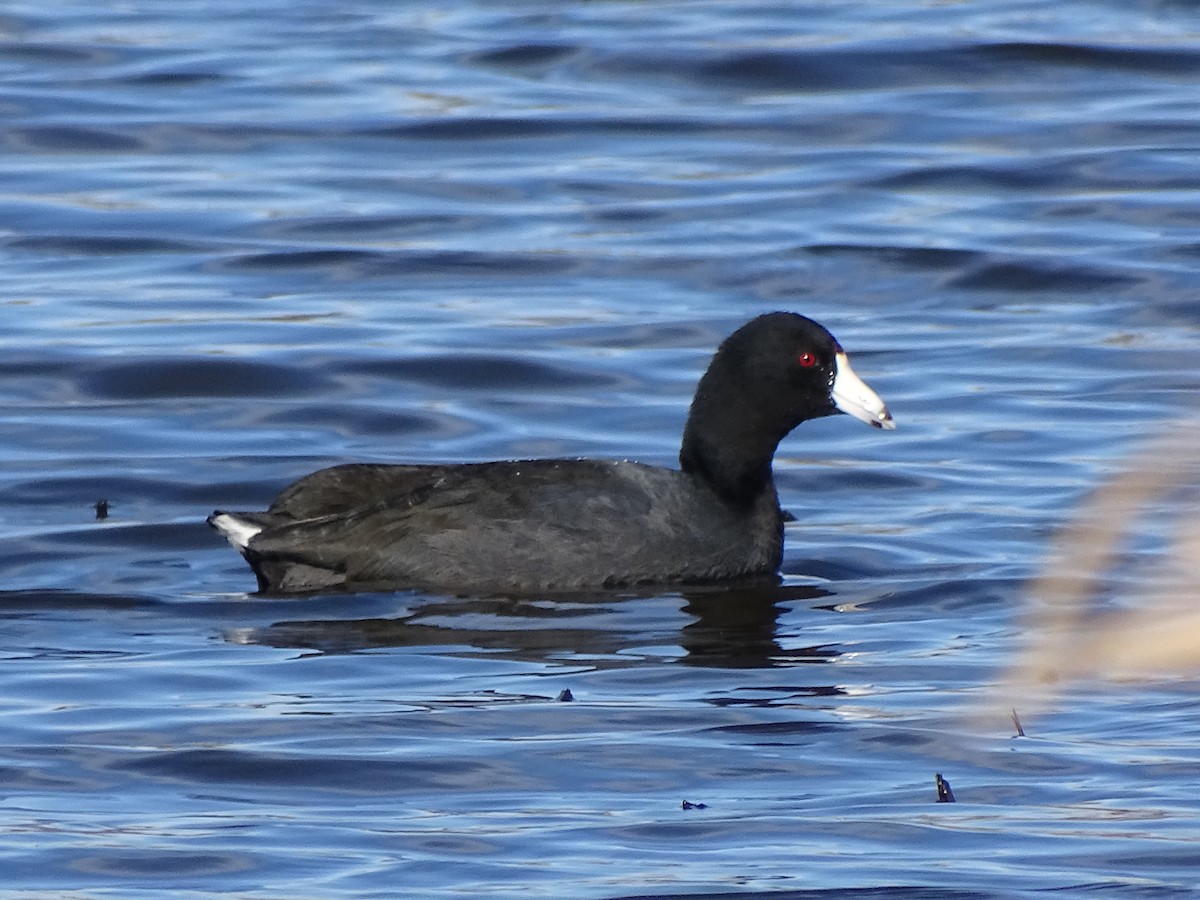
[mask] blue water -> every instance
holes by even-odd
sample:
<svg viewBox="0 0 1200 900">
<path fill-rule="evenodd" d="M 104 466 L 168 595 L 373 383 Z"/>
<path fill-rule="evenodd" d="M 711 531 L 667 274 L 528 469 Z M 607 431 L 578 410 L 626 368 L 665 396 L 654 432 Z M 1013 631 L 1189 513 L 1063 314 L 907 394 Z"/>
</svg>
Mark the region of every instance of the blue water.
<svg viewBox="0 0 1200 900">
<path fill-rule="evenodd" d="M 1200 17 L 1187 2 L 670 3 L 68 2 L 7 4 L 0 18 L 0 802 L 2 891 L 12 896 L 501 897 L 852 896 L 856 897 L 1191 896 L 1200 877 L 1200 703 L 1193 680 L 1074 685 L 1018 739 L 991 682 L 1025 643 L 1023 587 L 1077 502 L 1165 423 L 1194 417 L 1200 358 Z M 780 590 L 496 599 L 402 593 L 273 600 L 254 598 L 251 571 L 202 520 L 215 507 L 255 508 L 294 478 L 328 463 L 589 455 L 671 464 L 694 383 L 719 340 L 755 313 L 792 308 L 828 325 L 900 425 L 885 435 L 844 417 L 807 423 L 781 446 L 776 476 L 791 523 Z M 951 781 L 958 803 L 936 804 L 935 771 Z"/>
</svg>

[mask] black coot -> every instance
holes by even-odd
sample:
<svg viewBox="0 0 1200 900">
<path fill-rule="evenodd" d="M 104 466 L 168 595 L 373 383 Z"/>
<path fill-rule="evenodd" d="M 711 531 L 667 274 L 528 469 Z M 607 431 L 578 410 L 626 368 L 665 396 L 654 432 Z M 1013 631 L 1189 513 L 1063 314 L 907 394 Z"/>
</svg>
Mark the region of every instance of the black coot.
<svg viewBox="0 0 1200 900">
<path fill-rule="evenodd" d="M 624 461 L 545 459 L 445 465 L 340 465 L 315 472 L 286 487 L 266 512 L 215 512 L 208 520 L 248 559 L 262 592 L 420 588 L 470 592 L 547 591 L 653 583 L 694 583 L 776 573 L 782 557 L 783 521 L 772 476 L 772 459 L 779 441 L 801 422 L 843 411 L 877 428 L 894 429 L 893 419 L 881 399 L 855 375 L 842 348 L 823 326 L 797 314 L 776 312 L 753 319 L 722 342 L 698 386 L 684 431 L 678 470 Z"/>
</svg>

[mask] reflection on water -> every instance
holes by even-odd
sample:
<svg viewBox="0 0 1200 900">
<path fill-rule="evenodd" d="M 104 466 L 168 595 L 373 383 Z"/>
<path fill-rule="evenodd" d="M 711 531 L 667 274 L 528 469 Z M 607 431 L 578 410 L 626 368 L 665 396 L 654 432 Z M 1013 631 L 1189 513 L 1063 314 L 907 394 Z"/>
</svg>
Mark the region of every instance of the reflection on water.
<svg viewBox="0 0 1200 900">
<path fill-rule="evenodd" d="M 545 662 L 568 660 L 603 667 L 641 664 L 642 658 L 635 651 L 645 648 L 648 636 L 641 621 L 634 619 L 626 631 L 615 608 L 655 597 L 669 601 L 672 593 L 623 593 L 532 598 L 459 599 L 422 602 L 405 618 L 284 620 L 262 627 L 233 629 L 225 634 L 229 641 L 342 653 L 389 647 L 439 647 L 466 648 L 512 659 Z M 827 661 L 837 656 L 836 648 L 820 646 L 783 649 L 777 640 L 776 625 L 786 603 L 811 601 L 829 595 L 819 587 L 764 585 L 684 591 L 678 597 L 683 613 L 694 618 L 677 633 L 656 636 L 654 643 L 679 647 L 678 661 L 691 665 L 736 669 L 789 665 L 804 661 Z"/>
</svg>

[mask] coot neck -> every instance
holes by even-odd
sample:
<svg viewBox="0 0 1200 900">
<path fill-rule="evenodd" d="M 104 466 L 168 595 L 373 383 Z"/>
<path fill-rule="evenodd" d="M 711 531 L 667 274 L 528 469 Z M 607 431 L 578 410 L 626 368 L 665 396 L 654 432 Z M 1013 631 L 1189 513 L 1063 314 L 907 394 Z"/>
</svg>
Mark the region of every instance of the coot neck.
<svg viewBox="0 0 1200 900">
<path fill-rule="evenodd" d="M 699 479 L 728 502 L 741 506 L 752 506 L 765 494 L 774 495 L 772 461 L 777 446 L 790 429 L 778 421 L 778 412 L 773 418 L 759 414 L 758 405 L 751 400 L 745 405 L 731 407 L 708 391 L 702 382 L 692 406 L 684 432 L 679 458 L 682 471 Z"/>
</svg>

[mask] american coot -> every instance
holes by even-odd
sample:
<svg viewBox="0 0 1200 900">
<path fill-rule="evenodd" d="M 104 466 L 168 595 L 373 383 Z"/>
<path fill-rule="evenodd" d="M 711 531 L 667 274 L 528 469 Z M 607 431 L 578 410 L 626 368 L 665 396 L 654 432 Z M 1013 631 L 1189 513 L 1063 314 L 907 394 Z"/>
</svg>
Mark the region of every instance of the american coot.
<svg viewBox="0 0 1200 900">
<path fill-rule="evenodd" d="M 782 559 L 783 520 L 772 476 L 772 460 L 779 441 L 801 422 L 843 411 L 877 428 L 893 429 L 894 421 L 881 399 L 854 374 L 844 350 L 823 326 L 795 313 L 777 312 L 755 318 L 723 341 L 700 381 L 684 429 L 678 470 L 624 461 L 545 459 L 458 464 L 406 465 L 347 464 L 319 470 L 286 487 L 266 512 L 215 512 L 208 520 L 242 553 L 256 574 L 260 591 L 274 593 L 419 587 L 464 592 L 552 591 L 651 583 L 694 583 L 776 573 Z"/>
</svg>

